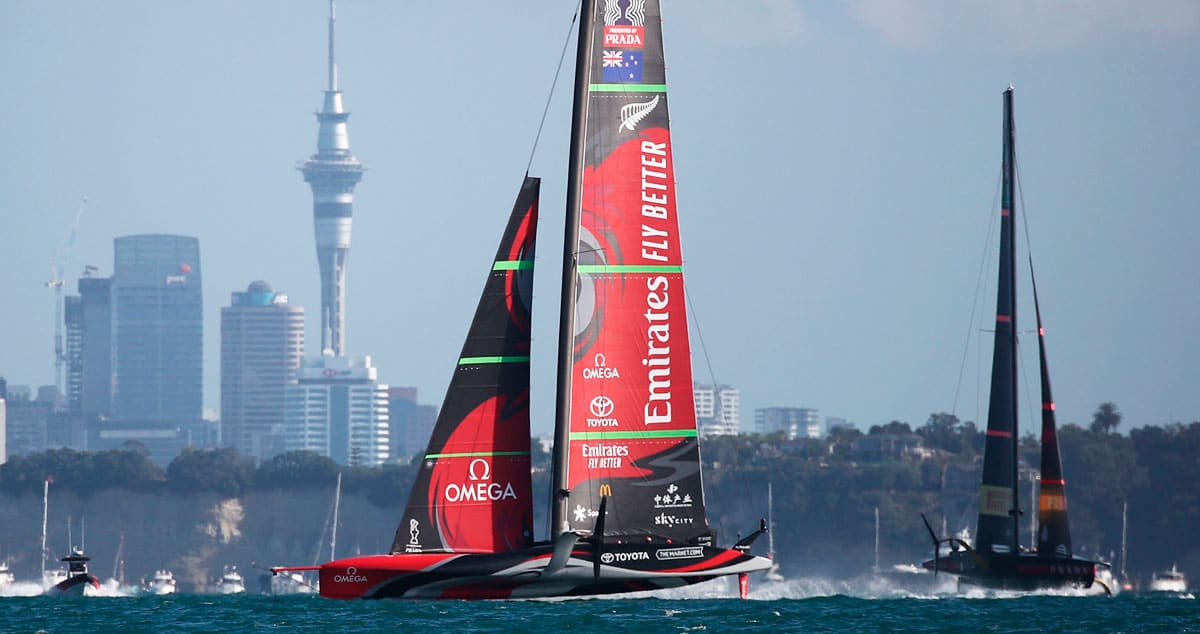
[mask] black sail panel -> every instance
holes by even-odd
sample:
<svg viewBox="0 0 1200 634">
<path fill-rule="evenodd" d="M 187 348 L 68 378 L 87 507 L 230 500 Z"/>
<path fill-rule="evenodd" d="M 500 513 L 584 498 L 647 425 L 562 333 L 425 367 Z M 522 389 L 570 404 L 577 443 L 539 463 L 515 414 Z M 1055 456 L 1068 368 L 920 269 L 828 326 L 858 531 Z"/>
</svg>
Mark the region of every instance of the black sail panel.
<svg viewBox="0 0 1200 634">
<path fill-rule="evenodd" d="M 1013 92 L 1011 86 L 1004 94 L 1004 109 L 1000 248 L 992 373 L 975 549 L 988 553 L 1017 553 L 1018 512 L 1016 490 L 1017 480 L 1017 350 L 1016 305 L 1015 212 L 1014 200 L 1015 160 L 1012 100 Z"/>
<path fill-rule="evenodd" d="M 1072 554 L 1064 476 L 1056 430 L 1055 406 L 1051 391 L 1045 340 L 1035 281 L 1033 287 L 1039 346 L 1042 421 L 1041 440 L 1041 473 L 1038 506 L 1038 523 L 1037 550 L 1040 555 L 1070 558 Z"/>
<path fill-rule="evenodd" d="M 540 179 L 526 177 L 515 203 L 489 275 L 392 546 L 391 552 L 506 552 L 527 547 L 533 544 L 533 512 L 531 491 L 529 406 L 532 281 Z"/>
</svg>

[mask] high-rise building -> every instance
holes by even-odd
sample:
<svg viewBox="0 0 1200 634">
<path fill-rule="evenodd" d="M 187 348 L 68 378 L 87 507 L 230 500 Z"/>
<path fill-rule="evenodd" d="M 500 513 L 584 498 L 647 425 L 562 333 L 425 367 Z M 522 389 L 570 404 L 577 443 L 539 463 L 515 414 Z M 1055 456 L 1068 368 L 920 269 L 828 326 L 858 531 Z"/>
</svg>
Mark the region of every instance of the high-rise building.
<svg viewBox="0 0 1200 634">
<path fill-rule="evenodd" d="M 37 398 L 34 398 L 33 391 L 27 386 L 6 386 L 5 444 L 7 456 L 22 456 L 44 451 L 50 447 L 48 441 L 48 427 L 57 399 L 57 386 L 42 386 L 37 392 Z"/>
<path fill-rule="evenodd" d="M 740 419 L 740 391 L 730 385 L 712 385 L 696 384 L 694 388 L 694 395 L 698 433 L 702 436 L 727 435 L 735 435 L 739 433 Z"/>
<path fill-rule="evenodd" d="M 328 87 L 324 92 L 323 110 L 316 114 L 319 124 L 317 151 L 300 168 L 313 193 L 314 226 L 321 285 L 321 354 L 345 355 L 345 274 L 350 246 L 354 189 L 363 176 L 364 166 L 350 151 L 347 122 L 350 114 L 345 110 L 340 89 L 334 52 L 335 16 L 334 4 L 331 0 L 328 30 Z"/>
<path fill-rule="evenodd" d="M 78 295 L 65 297 L 64 309 L 66 344 L 67 413 L 81 420 L 91 420 L 98 416 L 107 418 L 111 412 L 112 381 L 111 308 L 111 278 L 94 278 L 89 275 L 94 269 L 89 267 L 78 281 Z"/>
<path fill-rule="evenodd" d="M 242 455 L 261 461 L 284 451 L 284 405 L 287 385 L 294 384 L 304 351 L 304 309 L 289 304 L 286 294 L 276 293 L 266 281 L 254 281 L 242 292 L 233 292 L 230 306 L 221 308 L 221 445 L 236 447 Z"/>
<path fill-rule="evenodd" d="M 289 451 L 307 450 L 330 457 L 341 464 L 353 466 L 376 466 L 389 459 L 388 386 L 377 382 L 377 369 L 372 367 L 370 357 L 360 358 L 324 356 L 304 359 L 297 374 L 297 383 L 287 387 L 284 417 L 285 449 Z"/>
<path fill-rule="evenodd" d="M 111 283 L 112 323 L 112 418 L 123 423 L 133 423 L 156 429 L 191 429 L 200 424 L 202 413 L 202 303 L 199 246 L 196 238 L 171 235 L 136 235 L 116 238 L 114 242 L 114 275 Z"/>
<path fill-rule="evenodd" d="M 820 421 L 817 409 L 794 407 L 770 407 L 755 409 L 755 432 L 762 434 L 769 434 L 783 431 L 789 440 L 803 437 L 816 439 L 821 437 Z"/>
<path fill-rule="evenodd" d="M 438 410 L 437 406 L 417 403 L 417 387 L 390 387 L 389 392 L 389 429 L 391 449 L 391 455 L 393 459 L 407 460 L 420 452 L 424 452 L 428 444 L 437 419 Z"/>
</svg>

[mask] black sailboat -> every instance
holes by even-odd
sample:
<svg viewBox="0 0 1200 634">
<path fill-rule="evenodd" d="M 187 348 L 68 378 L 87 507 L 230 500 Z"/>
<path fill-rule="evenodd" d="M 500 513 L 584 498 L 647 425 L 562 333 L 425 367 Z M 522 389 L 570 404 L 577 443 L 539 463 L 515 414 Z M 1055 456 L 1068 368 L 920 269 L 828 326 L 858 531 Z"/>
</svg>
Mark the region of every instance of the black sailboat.
<svg viewBox="0 0 1200 634">
<path fill-rule="evenodd" d="M 1055 407 L 1051 392 L 1044 334 L 1035 281 L 1032 285 L 1039 343 L 1042 421 L 1041 438 L 1042 451 L 1036 551 L 1024 550 L 1018 541 L 1020 515 L 1018 487 L 1018 418 L 1017 397 L 1018 349 L 1016 273 L 1015 141 L 1013 109 L 1013 90 L 1011 86 L 1004 93 L 1004 107 L 1000 249 L 992 376 L 975 546 L 954 538 L 939 539 L 925 519 L 925 524 L 934 543 L 935 557 L 923 564 L 926 569 L 957 575 L 961 583 L 1001 589 L 1028 590 L 1078 587 L 1087 588 L 1096 583 L 1096 568 L 1105 564 L 1080 558 L 1072 553 L 1063 470 L 1056 431 Z M 938 552 L 943 543 L 951 547 L 944 557 Z"/>
</svg>

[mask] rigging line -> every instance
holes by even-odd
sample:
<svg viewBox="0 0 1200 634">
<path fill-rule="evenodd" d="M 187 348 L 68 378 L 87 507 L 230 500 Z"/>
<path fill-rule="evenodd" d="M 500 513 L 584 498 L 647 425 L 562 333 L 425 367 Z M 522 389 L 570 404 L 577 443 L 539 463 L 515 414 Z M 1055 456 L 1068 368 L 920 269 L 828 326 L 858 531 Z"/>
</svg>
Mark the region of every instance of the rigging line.
<svg viewBox="0 0 1200 634">
<path fill-rule="evenodd" d="M 574 30 L 582 9 L 582 0 L 580 1 L 569 25 L 552 83 L 529 157 L 526 168 L 526 176 L 528 176 L 537 147 L 547 118 L 555 87 L 557 86 L 572 34 Z M 554 477 L 551 477 L 547 487 L 548 488 L 550 509 L 554 509 L 559 504 L 558 492 L 555 488 Z M 546 533 L 550 537 L 554 536 L 553 513 L 547 513 L 544 522 Z M 554 449 L 552 446 L 551 471 L 555 469 L 556 460 L 553 456 Z M 563 448 L 559 448 L 565 452 Z"/>
<path fill-rule="evenodd" d="M 560 57 L 547 98 L 546 102 L 530 153 L 526 168 L 525 176 L 528 176 L 537 147 L 547 119 L 555 88 L 558 84 L 559 79 L 573 31 L 576 23 L 579 17 L 580 7 L 577 6 L 576 12 L 572 19 L 567 31 Z"/>
<path fill-rule="evenodd" d="M 965 367 L 975 322 L 976 311 L 982 303 L 981 295 L 985 271 L 989 253 L 987 248 L 996 227 L 996 214 L 992 213 L 997 206 L 1003 179 L 1002 174 L 997 180 L 992 202 L 989 208 L 988 214 L 990 218 L 989 225 L 981 255 L 978 271 L 974 297 L 972 303 L 967 332 L 964 343 L 959 375 L 956 383 L 955 394 L 950 414 L 955 414 L 965 372 Z M 978 419 L 979 411 L 976 407 L 976 419 Z"/>
</svg>

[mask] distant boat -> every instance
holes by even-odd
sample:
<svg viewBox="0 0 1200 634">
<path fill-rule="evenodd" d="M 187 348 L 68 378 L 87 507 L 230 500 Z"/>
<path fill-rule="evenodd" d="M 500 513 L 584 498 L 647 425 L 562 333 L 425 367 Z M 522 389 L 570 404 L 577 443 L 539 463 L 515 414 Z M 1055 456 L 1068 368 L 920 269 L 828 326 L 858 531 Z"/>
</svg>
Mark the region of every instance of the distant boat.
<svg viewBox="0 0 1200 634">
<path fill-rule="evenodd" d="M 1026 512 L 1019 508 L 1017 443 L 1019 439 L 1017 396 L 1018 361 L 1016 223 L 1017 212 L 1013 91 L 1011 85 L 1003 94 L 1004 110 L 999 265 L 991 386 L 975 546 L 954 538 L 939 539 L 926 519 L 925 524 L 934 543 L 935 557 L 922 565 L 929 570 L 957 575 L 959 582 L 991 588 L 1025 591 L 1062 588 L 1090 588 L 1096 581 L 1097 567 L 1107 565 L 1073 555 L 1069 528 L 1064 475 L 1056 431 L 1055 408 L 1051 393 L 1045 341 L 1035 281 L 1031 282 L 1040 362 L 1041 394 L 1041 476 L 1038 500 L 1036 550 L 1025 550 L 1018 542 L 1020 517 Z M 938 552 L 943 542 L 959 548 L 943 556 Z"/>
<path fill-rule="evenodd" d="M 562 276 L 559 298 L 558 376 L 548 541 L 535 542 L 530 445 L 531 302 L 540 179 L 526 175 L 493 261 L 438 418 L 389 550 L 384 553 L 343 558 L 319 565 L 275 568 L 276 572 L 319 569 L 321 596 L 345 599 L 413 598 L 492 599 L 595 595 L 675 588 L 735 574 L 743 594 L 748 573 L 769 569 L 771 561 L 749 553 L 751 542 L 766 530 L 766 522 L 732 547 L 720 547 L 707 518 L 693 393 L 686 302 L 659 0 L 585 0 L 580 6 L 564 239 L 565 256 L 553 273 Z"/>
<path fill-rule="evenodd" d="M 59 560 L 67 564 L 67 569 L 60 574 L 53 577 L 57 582 L 46 590 L 44 594 L 56 596 L 87 596 L 92 594 L 100 588 L 100 583 L 97 577 L 88 572 L 87 563 L 90 559 L 80 547 L 74 547 L 69 555 Z"/>
<path fill-rule="evenodd" d="M 236 594 L 245 593 L 246 589 L 244 583 L 244 578 L 237 570 L 236 565 L 226 565 L 223 570 L 223 574 L 217 583 L 219 594 Z"/>
<path fill-rule="evenodd" d="M 7 560 L 0 560 L 0 591 L 10 587 L 14 580 L 14 576 L 11 572 Z"/>
<path fill-rule="evenodd" d="M 1187 580 L 1185 575 L 1173 564 L 1170 570 L 1154 573 L 1149 586 L 1150 592 L 1185 594 L 1188 590 Z"/>
<path fill-rule="evenodd" d="M 172 572 L 165 569 L 158 569 L 151 578 L 145 585 L 145 591 L 150 594 L 157 595 L 166 595 L 175 593 L 177 589 L 177 582 Z"/>
<path fill-rule="evenodd" d="M 316 591 L 304 578 L 301 572 L 292 571 L 294 572 L 282 572 L 275 574 L 271 577 L 270 588 L 271 594 L 275 595 L 298 594 L 310 594 Z"/>
</svg>

